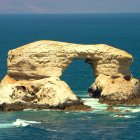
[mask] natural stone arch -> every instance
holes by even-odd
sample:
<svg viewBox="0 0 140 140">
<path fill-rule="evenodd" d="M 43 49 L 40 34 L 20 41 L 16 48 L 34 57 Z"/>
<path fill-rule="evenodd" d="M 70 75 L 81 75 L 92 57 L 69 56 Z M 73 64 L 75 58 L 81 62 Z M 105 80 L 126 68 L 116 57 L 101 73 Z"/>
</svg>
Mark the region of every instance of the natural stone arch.
<svg viewBox="0 0 140 140">
<path fill-rule="evenodd" d="M 29 78 L 39 79 L 49 77 L 59 77 L 61 76 L 63 71 L 71 62 L 74 58 L 80 58 L 87 59 L 87 62 L 91 64 L 95 71 L 95 75 L 97 76 L 101 74 L 113 77 L 119 77 L 123 75 L 130 76 L 131 74 L 129 69 L 132 62 L 132 56 L 129 54 L 123 51 L 104 44 L 96 45 L 82 45 L 69 43 L 50 41 L 37 41 L 39 42 L 32 43 L 21 47 L 16 49 L 9 52 L 8 57 L 9 55 L 8 62 L 8 74 L 14 77 Z"/>
<path fill-rule="evenodd" d="M 36 41 L 38 42 L 31 43 L 10 51 L 9 50 L 8 57 L 8 69 L 7 76 L 2 80 L 0 88 L 0 104 L 6 103 L 7 104 L 16 104 L 20 101 L 21 104 L 18 109 L 31 107 L 34 108 L 64 108 L 69 105 L 77 104 L 81 104 L 81 100 L 73 93 L 67 84 L 59 79 L 63 72 L 71 62 L 74 58 L 81 58 L 86 59 L 89 64 L 91 65 L 95 72 L 96 79 L 90 88 L 94 92 L 100 89 L 101 93 L 100 101 L 104 102 L 112 102 L 116 101 L 122 103 L 127 102 L 133 98 L 135 99 L 140 97 L 140 81 L 132 77 L 130 70 L 130 66 L 132 62 L 132 56 L 126 52 L 110 46 L 104 44 L 94 45 L 88 45 L 68 43 L 52 41 Z"/>
</svg>

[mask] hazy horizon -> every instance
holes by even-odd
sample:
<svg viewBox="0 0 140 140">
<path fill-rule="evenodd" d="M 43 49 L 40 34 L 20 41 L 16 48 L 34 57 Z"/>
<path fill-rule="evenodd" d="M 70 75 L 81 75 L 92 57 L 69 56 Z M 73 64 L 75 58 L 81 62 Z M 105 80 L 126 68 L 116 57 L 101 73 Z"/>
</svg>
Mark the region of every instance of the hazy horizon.
<svg viewBox="0 0 140 140">
<path fill-rule="evenodd" d="M 32 13 L 28 12 L 29 13 L 15 13 L 17 12 L 13 13 L 15 12 L 11 13 L 5 12 L 0 12 L 1 16 L 2 14 L 5 15 L 3 14 L 12 15 L 21 15 L 19 14 L 24 15 L 29 15 L 27 14 L 34 15 L 38 15 L 36 14 L 41 15 L 50 15 L 48 14 L 52 15 L 50 14 L 55 15 L 55 14 L 58 15 L 56 14 L 60 15 L 65 14 L 63 15 L 67 14 L 65 15 L 70 14 L 74 15 L 78 14 L 76 15 L 85 14 L 85 15 L 88 14 L 99 14 L 99 15 L 103 14 L 107 15 L 108 14 L 112 15 L 110 14 L 117 14 L 115 15 L 122 14 L 140 14 L 140 12 L 131 12 L 117 13 L 112 13 L 114 12 L 110 13 L 79 13 L 81 12 L 77 13 L 34 13 L 36 12 Z"/>
<path fill-rule="evenodd" d="M 106 14 L 113 13 L 140 13 L 140 2 L 139 0 L 135 0 L 135 2 L 131 0 L 119 0 L 115 1 L 111 0 L 70 0 L 39 0 L 41 1 L 35 0 L 26 0 L 22 1 L 18 0 L 0 0 L 0 13 L 5 14 L 48 14 L 81 14 L 79 13 L 86 14 L 86 13 L 93 14 Z"/>
</svg>

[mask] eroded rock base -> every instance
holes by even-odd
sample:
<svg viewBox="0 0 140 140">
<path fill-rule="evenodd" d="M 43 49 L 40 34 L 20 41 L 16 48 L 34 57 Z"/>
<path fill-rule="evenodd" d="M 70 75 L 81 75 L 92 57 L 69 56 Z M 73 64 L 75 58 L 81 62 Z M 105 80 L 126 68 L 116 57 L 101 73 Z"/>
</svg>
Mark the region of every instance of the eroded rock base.
<svg viewBox="0 0 140 140">
<path fill-rule="evenodd" d="M 44 109 L 54 109 L 74 111 L 88 111 L 92 109 L 84 104 L 79 97 L 74 94 L 69 87 L 64 81 L 62 81 L 57 77 L 46 78 L 39 80 L 16 80 L 13 78 L 7 75 L 3 80 L 1 83 L 0 92 L 0 111 L 19 111 L 30 108 L 31 109 L 35 109 L 39 110 Z"/>
<path fill-rule="evenodd" d="M 100 95 L 99 98 L 100 103 L 106 103 L 112 105 L 126 104 L 129 105 L 139 105 L 140 103 L 140 81 L 137 79 L 131 76 L 132 77 L 126 77 L 124 76 L 112 78 L 113 77 L 103 75 L 99 75 L 96 79 L 95 81 L 90 88 L 90 93 L 91 91 L 93 95 L 97 93 Z"/>
<path fill-rule="evenodd" d="M 140 97 L 134 99 L 120 100 L 109 100 L 102 97 L 99 99 L 100 104 L 101 103 L 105 103 L 111 105 L 140 105 Z"/>
<path fill-rule="evenodd" d="M 4 103 L 0 105 L 0 111 L 8 111 L 6 112 L 15 111 L 23 111 L 25 109 L 33 109 L 40 110 L 45 109 L 58 110 L 73 111 L 89 111 L 94 110 L 89 106 L 84 105 L 81 101 L 77 101 L 79 102 L 73 102 L 70 104 L 64 104 L 66 103 L 56 106 L 52 106 L 45 104 L 39 104 L 31 103 L 17 102 L 9 104 L 8 103 Z"/>
</svg>

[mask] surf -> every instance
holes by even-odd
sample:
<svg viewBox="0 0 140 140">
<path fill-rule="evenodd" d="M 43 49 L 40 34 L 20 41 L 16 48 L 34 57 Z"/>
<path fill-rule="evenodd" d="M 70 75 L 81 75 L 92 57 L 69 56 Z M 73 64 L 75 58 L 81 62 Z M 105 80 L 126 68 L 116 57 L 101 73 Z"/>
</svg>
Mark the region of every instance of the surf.
<svg viewBox="0 0 140 140">
<path fill-rule="evenodd" d="M 0 124 L 0 129 L 4 128 L 8 128 L 21 127 L 32 126 L 34 124 L 41 124 L 41 122 L 34 121 L 30 121 L 19 119 L 15 119 L 17 120 L 11 123 L 4 123 Z"/>
</svg>

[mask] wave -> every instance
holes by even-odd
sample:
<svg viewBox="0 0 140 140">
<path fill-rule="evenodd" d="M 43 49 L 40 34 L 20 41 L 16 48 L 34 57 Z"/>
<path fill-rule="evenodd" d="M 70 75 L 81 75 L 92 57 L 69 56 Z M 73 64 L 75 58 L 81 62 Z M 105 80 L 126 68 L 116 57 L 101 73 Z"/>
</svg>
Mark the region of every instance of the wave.
<svg viewBox="0 0 140 140">
<path fill-rule="evenodd" d="M 33 124 L 39 124 L 42 122 L 30 121 L 19 119 L 18 119 L 14 122 L 10 123 L 6 123 L 0 124 L 0 128 L 9 128 L 18 127 L 22 127 L 31 126 Z"/>
<path fill-rule="evenodd" d="M 119 115 L 113 115 L 113 117 L 118 118 L 136 118 L 136 116 L 130 115 L 121 115 L 117 114 Z"/>
<path fill-rule="evenodd" d="M 140 112 L 140 109 L 132 109 L 131 112 L 135 113 Z"/>
<path fill-rule="evenodd" d="M 91 111 L 91 113 L 96 113 L 94 112 L 99 113 L 107 113 L 107 107 L 110 105 L 104 104 L 99 103 L 99 99 L 87 98 L 82 98 L 82 99 L 84 102 L 84 104 L 89 106 L 95 110 Z M 112 115 L 113 117 L 120 118 L 133 118 L 137 117 L 129 114 L 131 114 L 140 112 L 140 107 L 138 106 L 125 106 L 121 105 L 123 106 L 116 106 L 112 107 L 115 109 L 119 109 L 124 115 L 120 116 L 122 115 Z"/>
<path fill-rule="evenodd" d="M 134 106 L 136 107 L 132 106 L 134 107 L 130 106 L 124 107 L 126 106 L 122 107 L 124 106 L 120 107 L 118 107 L 116 108 L 123 111 L 121 112 L 129 111 L 131 113 L 136 113 L 140 112 L 140 110 L 139 106 Z"/>
<path fill-rule="evenodd" d="M 19 127 L 23 127 L 33 124 L 40 124 L 42 122 L 30 121 L 29 121 L 18 119 L 16 121 L 12 123 L 14 126 Z"/>
<path fill-rule="evenodd" d="M 103 104 L 99 103 L 99 99 L 87 98 L 82 98 L 82 99 L 84 102 L 84 104 L 89 106 L 94 109 L 96 109 L 93 111 L 97 111 L 106 110 L 106 108 L 109 106 L 107 104 Z"/>
<path fill-rule="evenodd" d="M 22 110 L 24 111 L 37 111 L 37 109 L 36 109 L 27 108 L 27 109 Z"/>
</svg>

